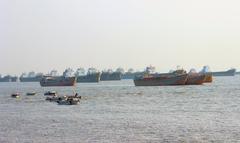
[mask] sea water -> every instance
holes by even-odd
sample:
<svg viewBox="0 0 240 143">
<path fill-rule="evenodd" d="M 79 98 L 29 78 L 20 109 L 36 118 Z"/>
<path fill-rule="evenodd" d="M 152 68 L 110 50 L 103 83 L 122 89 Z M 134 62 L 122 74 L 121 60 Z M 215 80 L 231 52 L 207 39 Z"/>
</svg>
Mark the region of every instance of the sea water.
<svg viewBox="0 0 240 143">
<path fill-rule="evenodd" d="M 118 143 L 129 142 L 134 143 L 157 142 L 236 142 L 240 142 L 240 75 L 233 77 L 219 77 L 215 78 L 213 83 L 196 86 L 173 86 L 151 87 L 135 87 L 132 80 L 128 80 L 105 82 L 86 84 L 79 84 L 75 87 L 65 87 L 47 88 L 40 87 L 39 83 L 0 83 L 0 143 L 85 143 L 114 142 Z M 57 103 L 45 101 L 44 92 L 55 89 L 60 95 L 71 95 L 76 92 L 83 97 L 79 105 L 58 105 Z M 10 94 L 18 92 L 22 95 L 20 99 L 11 98 Z M 34 96 L 26 96 L 25 93 L 34 91 L 38 93 Z"/>
</svg>

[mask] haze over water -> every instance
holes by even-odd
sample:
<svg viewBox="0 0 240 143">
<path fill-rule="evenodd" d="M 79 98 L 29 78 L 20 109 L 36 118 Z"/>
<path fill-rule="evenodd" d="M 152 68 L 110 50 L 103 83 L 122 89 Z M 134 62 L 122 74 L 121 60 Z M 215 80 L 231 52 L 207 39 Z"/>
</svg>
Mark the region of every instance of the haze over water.
<svg viewBox="0 0 240 143">
<path fill-rule="evenodd" d="M 162 0 L 155 1 L 151 0 L 123 0 L 119 1 L 109 0 L 72 0 L 68 1 L 62 0 L 43 0 L 39 1 L 27 0 L 22 1 L 8 0 L 0 0 L 0 73 L 5 74 L 16 74 L 20 75 L 23 72 L 28 72 L 32 70 L 46 73 L 53 69 L 61 71 L 69 67 L 76 69 L 79 67 L 95 67 L 99 69 L 123 67 L 124 69 L 132 68 L 141 70 L 150 64 L 156 66 L 157 70 L 161 72 L 165 72 L 175 68 L 178 65 L 182 66 L 187 69 L 195 68 L 199 69 L 204 65 L 209 65 L 212 70 L 225 70 L 232 67 L 239 68 L 240 38 L 240 12 L 238 0 L 203 0 L 199 1 L 195 0 L 172 0 L 168 1 Z"/>
<path fill-rule="evenodd" d="M 38 83 L 0 83 L 0 143 L 10 143 L 28 142 L 41 143 L 50 142 L 54 143 L 101 142 L 129 142 L 133 143 L 158 142 L 240 142 L 240 110 L 239 106 L 240 102 L 239 88 L 240 76 L 235 77 L 222 77 L 216 78 L 212 84 L 206 84 L 199 86 L 179 86 L 157 87 L 135 87 L 131 80 L 126 80 L 114 82 L 101 82 L 98 84 L 78 84 L 76 88 L 41 88 Z M 56 103 L 45 101 L 44 92 L 49 90 L 56 90 L 62 94 L 71 94 L 75 89 L 83 98 L 78 106 L 57 105 Z M 14 99 L 9 96 L 14 91 L 19 91 L 23 96 L 19 99 Z M 33 90 L 37 91 L 38 95 L 30 97 L 24 96 L 25 93 Z"/>
</svg>

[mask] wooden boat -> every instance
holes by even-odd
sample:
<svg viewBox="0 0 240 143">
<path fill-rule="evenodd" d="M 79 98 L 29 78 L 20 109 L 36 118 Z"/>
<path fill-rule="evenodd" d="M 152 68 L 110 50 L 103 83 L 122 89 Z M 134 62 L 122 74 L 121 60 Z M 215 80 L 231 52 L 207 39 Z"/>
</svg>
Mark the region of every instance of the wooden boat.
<svg viewBox="0 0 240 143">
<path fill-rule="evenodd" d="M 80 99 L 78 98 L 68 98 L 65 100 L 60 100 L 56 102 L 60 105 L 76 105 L 80 103 Z"/>
<path fill-rule="evenodd" d="M 207 76 L 204 74 L 194 73 L 190 73 L 192 74 L 188 74 L 188 78 L 186 84 L 187 85 L 200 85 L 204 83 Z"/>
<path fill-rule="evenodd" d="M 66 100 L 68 98 L 65 96 L 53 96 L 51 97 L 47 97 L 46 100 L 52 102 L 57 102 L 62 100 Z"/>
<path fill-rule="evenodd" d="M 11 96 L 11 97 L 16 98 L 20 98 L 20 94 L 18 93 L 13 93 Z"/>
<path fill-rule="evenodd" d="M 135 86 L 162 86 L 179 85 L 185 85 L 188 77 L 188 74 L 177 74 L 179 75 L 171 74 L 160 74 L 156 75 L 157 74 L 153 75 L 150 75 L 146 76 L 136 77 L 134 80 Z"/>
<path fill-rule="evenodd" d="M 44 92 L 44 96 L 56 96 L 57 94 L 57 92 L 55 91 L 49 91 L 45 93 Z"/>
<path fill-rule="evenodd" d="M 25 94 L 28 96 L 32 96 L 36 95 L 36 92 L 29 92 Z"/>
<path fill-rule="evenodd" d="M 47 100 L 51 102 L 56 102 L 65 100 L 69 100 L 70 101 L 72 99 L 79 99 L 80 101 L 81 98 L 82 97 L 77 95 L 73 96 L 60 96 L 54 95 L 56 96 L 46 97 L 46 101 Z"/>
<path fill-rule="evenodd" d="M 75 98 L 81 99 L 83 97 L 79 96 L 67 96 L 68 99 Z"/>
</svg>

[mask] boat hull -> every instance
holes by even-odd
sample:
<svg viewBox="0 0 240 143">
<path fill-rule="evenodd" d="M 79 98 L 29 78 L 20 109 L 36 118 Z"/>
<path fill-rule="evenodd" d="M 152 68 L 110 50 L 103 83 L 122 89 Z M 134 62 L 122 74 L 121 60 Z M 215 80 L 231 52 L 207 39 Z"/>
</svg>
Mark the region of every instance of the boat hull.
<svg viewBox="0 0 240 143">
<path fill-rule="evenodd" d="M 7 78 L 0 78 L 0 82 L 11 82 L 11 79 Z"/>
<path fill-rule="evenodd" d="M 25 95 L 29 96 L 33 96 L 37 94 L 34 92 L 32 93 L 28 93 Z"/>
<path fill-rule="evenodd" d="M 206 83 L 210 83 L 213 82 L 213 77 L 212 73 L 205 73 L 206 77 L 204 82 Z"/>
<path fill-rule="evenodd" d="M 187 74 L 182 74 L 184 75 L 169 75 L 163 76 L 161 75 L 157 77 L 143 78 L 138 79 L 134 79 L 134 82 L 135 86 L 163 86 L 180 85 L 185 85 L 187 80 L 188 76 Z"/>
<path fill-rule="evenodd" d="M 207 76 L 204 74 L 189 74 L 186 84 L 187 85 L 200 85 L 204 83 Z"/>
<path fill-rule="evenodd" d="M 42 87 L 55 86 L 74 86 L 76 83 L 76 77 L 66 77 L 60 76 L 62 77 L 46 77 L 42 78 L 41 82 L 40 80 L 40 84 Z"/>
<path fill-rule="evenodd" d="M 44 92 L 44 96 L 56 96 L 57 94 L 57 92 L 55 91 L 49 91 L 45 93 Z"/>
<path fill-rule="evenodd" d="M 10 96 L 13 98 L 20 98 L 20 94 L 16 93 L 15 93 Z"/>
</svg>

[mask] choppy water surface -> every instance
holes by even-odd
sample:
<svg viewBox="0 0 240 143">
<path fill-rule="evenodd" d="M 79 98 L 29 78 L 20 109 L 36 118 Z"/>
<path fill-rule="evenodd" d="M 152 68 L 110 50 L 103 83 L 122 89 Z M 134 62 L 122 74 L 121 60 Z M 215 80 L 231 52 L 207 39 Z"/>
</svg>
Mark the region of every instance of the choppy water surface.
<svg viewBox="0 0 240 143">
<path fill-rule="evenodd" d="M 240 142 L 240 76 L 234 77 L 223 77 L 215 78 L 214 83 L 200 86 L 179 86 L 157 87 L 134 87 L 132 80 L 127 80 L 112 82 L 102 82 L 98 84 L 78 84 L 76 88 L 41 88 L 38 83 L 0 83 L 0 142 L 3 143 L 48 143 L 46 142 L 58 143 L 67 142 L 65 143 L 106 142 L 116 142 L 120 143 L 125 142 L 214 142 Z M 60 93 L 65 94 L 71 94 L 75 89 L 83 98 L 80 104 L 74 106 L 58 105 L 55 103 L 45 101 L 44 92 L 50 90 L 56 90 Z M 19 91 L 23 96 L 19 99 L 10 98 L 10 94 Z M 25 96 L 24 94 L 31 91 L 35 91 L 39 94 L 35 96 Z"/>
</svg>

